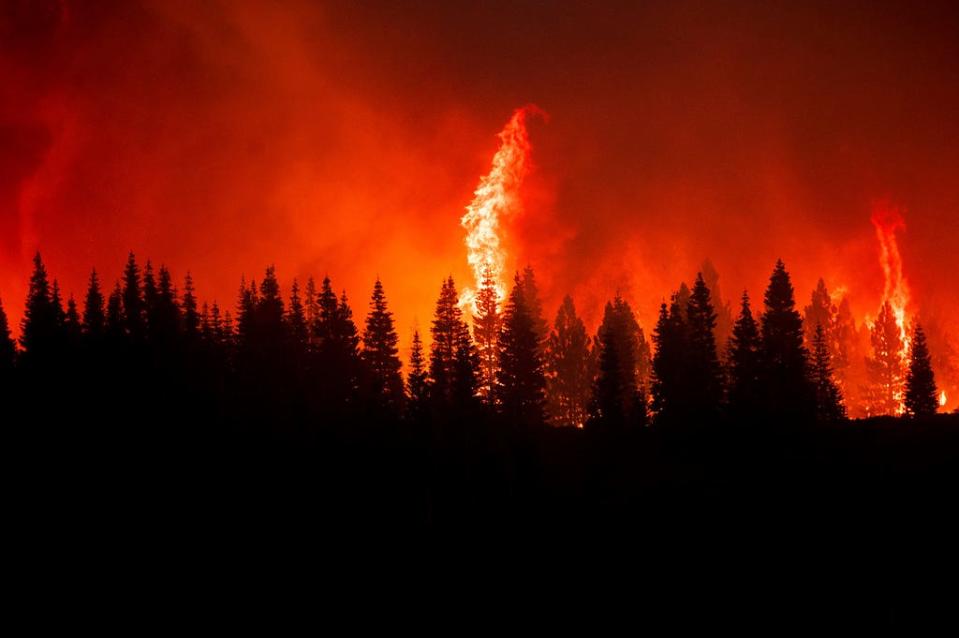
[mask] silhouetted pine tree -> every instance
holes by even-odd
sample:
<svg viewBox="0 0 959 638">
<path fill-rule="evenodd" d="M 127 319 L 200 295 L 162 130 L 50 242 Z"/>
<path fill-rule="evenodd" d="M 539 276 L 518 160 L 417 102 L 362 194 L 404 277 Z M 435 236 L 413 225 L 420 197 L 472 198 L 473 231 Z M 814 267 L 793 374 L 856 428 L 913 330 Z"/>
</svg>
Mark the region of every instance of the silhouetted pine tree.
<svg viewBox="0 0 959 638">
<path fill-rule="evenodd" d="M 120 282 L 118 280 L 108 299 L 105 322 L 105 335 L 114 348 L 125 338 L 125 323 L 123 313 L 123 295 Z"/>
<path fill-rule="evenodd" d="M 314 340 L 314 334 L 313 327 L 318 319 L 319 311 L 314 277 L 310 276 L 307 281 L 305 289 L 304 310 L 304 314 L 307 330 L 307 340 L 311 345 Z"/>
<path fill-rule="evenodd" d="M 888 301 L 883 304 L 870 332 L 870 339 L 874 355 L 866 361 L 867 379 L 866 397 L 867 411 L 870 416 L 881 415 L 892 415 L 900 413 L 902 406 L 904 375 L 903 360 L 905 347 L 900 329 L 891 306 Z"/>
<path fill-rule="evenodd" d="M 226 340 L 224 324 L 224 319 L 218 304 L 215 299 L 210 307 L 210 317 L 209 322 L 210 338 L 211 342 L 217 346 L 221 347 L 225 345 Z"/>
<path fill-rule="evenodd" d="M 674 294 L 668 309 L 665 303 L 661 304 L 659 315 L 653 338 L 656 348 L 653 358 L 652 408 L 656 415 L 656 421 L 660 424 L 687 424 L 693 416 L 693 398 L 690 384 L 693 380 L 690 374 L 690 333 L 687 319 L 691 294 L 683 293 L 682 286 L 679 292 Z M 681 304 L 681 299 L 687 300 L 685 310 Z"/>
<path fill-rule="evenodd" d="M 58 337 L 61 342 L 57 345 L 62 347 L 65 334 L 66 314 L 63 305 L 58 281 L 55 278 L 52 283 L 51 294 L 51 300 L 58 329 Z"/>
<path fill-rule="evenodd" d="M 430 354 L 430 398 L 442 412 L 445 407 L 451 415 L 472 409 L 475 402 L 478 382 L 479 358 L 470 336 L 469 328 L 462 318 L 458 295 L 453 280 L 450 276 L 443 282 L 431 328 L 432 342 Z"/>
<path fill-rule="evenodd" d="M 122 291 L 124 325 L 126 334 L 133 342 L 138 343 L 143 341 L 146 335 L 145 308 L 142 291 L 140 270 L 136 262 L 134 253 L 130 251 L 123 275 L 123 293 Z"/>
<path fill-rule="evenodd" d="M 778 259 L 764 297 L 765 308 L 762 318 L 760 355 L 762 363 L 761 386 L 765 401 L 766 415 L 771 419 L 783 422 L 809 422 L 814 416 L 814 398 L 809 376 L 808 354 L 803 344 L 802 318 L 795 308 L 794 291 L 788 274 L 782 261 Z"/>
<path fill-rule="evenodd" d="M 934 415 L 938 408 L 938 394 L 926 337 L 921 325 L 917 322 L 913 331 L 908 371 L 906 376 L 904 404 L 906 414 L 913 417 L 921 417 Z"/>
<path fill-rule="evenodd" d="M 496 374 L 496 393 L 499 410 L 509 424 L 522 427 L 530 427 L 542 424 L 545 418 L 545 376 L 539 336 L 531 313 L 534 306 L 524 298 L 524 291 L 529 290 L 517 274 L 504 311 L 498 345 L 499 356 Z"/>
<path fill-rule="evenodd" d="M 294 277 L 291 288 L 290 304 L 287 316 L 291 338 L 297 353 L 303 352 L 308 341 L 308 326 L 303 303 L 300 298 L 298 281 Z"/>
<path fill-rule="evenodd" d="M 728 390 L 727 399 L 730 416 L 740 422 L 752 420 L 761 414 L 762 401 L 760 377 L 762 364 L 760 350 L 761 345 L 759 327 L 752 315 L 748 293 L 743 291 L 740 313 L 734 325 L 728 348 L 727 362 L 728 378 Z"/>
<path fill-rule="evenodd" d="M 371 397 L 377 406 L 394 416 L 401 416 L 405 400 L 404 386 L 401 374 L 402 365 L 398 355 L 398 337 L 396 333 L 392 314 L 388 309 L 382 282 L 377 278 L 371 295 L 370 308 L 363 334 L 363 349 L 361 356 L 366 365 L 371 384 Z"/>
<path fill-rule="evenodd" d="M 64 332 L 67 344 L 72 351 L 79 347 L 82 333 L 82 326 L 76 302 L 72 294 L 68 300 L 64 321 Z"/>
<path fill-rule="evenodd" d="M 522 275 L 521 294 L 527 306 L 529 315 L 532 319 L 534 331 L 536 333 L 541 355 L 544 350 L 549 336 L 549 324 L 544 315 L 538 287 L 532 267 L 528 265 L 524 269 Z"/>
<path fill-rule="evenodd" d="M 646 421 L 646 399 L 637 381 L 636 349 L 638 324 L 628 304 L 618 294 L 612 302 L 606 304 L 603 320 L 595 342 L 598 349 L 598 368 L 590 419 L 587 426 L 613 430 L 644 425 Z"/>
<path fill-rule="evenodd" d="M 705 422 L 713 420 L 718 416 L 723 395 L 722 372 L 718 356 L 714 332 L 717 318 L 712 304 L 709 290 L 700 272 L 697 277 L 687 308 L 689 349 L 686 359 L 686 376 L 688 380 L 685 386 L 689 388 L 688 407 L 692 418 Z"/>
<path fill-rule="evenodd" d="M 410 420 L 418 421 L 424 418 L 428 412 L 429 396 L 428 374 L 426 360 L 424 354 L 422 341 L 417 329 L 413 334 L 407 382 L 408 402 L 407 415 Z"/>
<path fill-rule="evenodd" d="M 91 273 L 84 305 L 83 318 L 83 333 L 91 343 L 98 343 L 104 335 L 106 318 L 105 313 L 105 301 L 101 290 L 98 276 L 95 268 Z"/>
<path fill-rule="evenodd" d="M 148 259 L 144 268 L 143 281 L 143 297 L 147 329 L 151 336 L 154 331 L 157 320 L 156 316 L 158 295 L 158 288 L 154 274 L 151 260 Z"/>
<path fill-rule="evenodd" d="M 159 282 L 152 303 L 152 309 L 148 312 L 151 337 L 156 347 L 163 349 L 176 340 L 180 330 L 180 310 L 175 289 L 173 287 L 171 274 L 167 268 L 161 265 L 159 269 Z"/>
<path fill-rule="evenodd" d="M 43 365 L 48 363 L 59 354 L 56 349 L 62 344 L 60 314 L 55 306 L 46 271 L 38 251 L 34 258 L 34 269 L 30 279 L 29 288 L 21 328 L 20 344 L 23 349 L 23 362 L 28 365 Z"/>
<path fill-rule="evenodd" d="M 11 335 L 8 319 L 3 307 L 2 300 L 0 300 L 0 382 L 5 392 L 7 383 L 14 368 L 16 353 L 15 345 Z"/>
<path fill-rule="evenodd" d="M 829 349 L 827 344 L 825 331 L 820 323 L 816 328 L 813 338 L 813 356 L 811 372 L 811 378 L 815 394 L 816 419 L 822 422 L 832 422 L 846 418 L 846 413 L 839 390 L 834 381 Z"/>
<path fill-rule="evenodd" d="M 723 352 L 731 336 L 733 324 L 732 310 L 729 302 L 724 299 L 721 292 L 719 281 L 719 275 L 713 263 L 707 257 L 702 266 L 702 276 L 711 294 L 711 299 L 717 318 L 714 332 L 717 352 Z"/>
<path fill-rule="evenodd" d="M 186 274 L 184 284 L 184 290 L 182 298 L 182 309 L 184 330 L 184 334 L 188 341 L 194 341 L 199 337 L 200 329 L 200 317 L 198 311 L 198 303 L 195 294 L 195 290 L 192 276 L 189 270 Z M 276 283 L 274 275 L 272 282 L 268 283 L 266 277 L 261 285 L 261 291 L 264 284 L 273 290 L 272 285 Z M 267 272 L 267 278 L 272 277 L 272 266 Z M 278 284 L 275 291 L 278 295 Z M 282 309 L 282 301 L 280 300 L 281 311 Z"/>
<path fill-rule="evenodd" d="M 492 270 L 488 265 L 484 272 L 484 279 L 476 297 L 476 314 L 473 318 L 473 333 L 480 361 L 479 373 L 480 383 L 480 395 L 488 405 L 494 405 L 495 399 L 496 373 L 499 359 L 498 344 L 499 335 L 501 328 L 501 318 L 499 310 L 499 296 L 492 274 Z"/>
<path fill-rule="evenodd" d="M 237 344 L 241 349 L 245 349 L 251 346 L 251 339 L 252 327 L 257 300 L 255 281 L 248 286 L 242 277 L 237 302 L 236 336 Z"/>
<path fill-rule="evenodd" d="M 586 423 L 595 374 L 596 363 L 591 350 L 591 342 L 583 322 L 577 315 L 572 297 L 567 294 L 558 310 L 553 329 L 548 340 L 546 352 L 546 379 L 547 411 L 552 425 L 582 427 Z"/>
<path fill-rule="evenodd" d="M 317 300 L 318 306 L 318 315 L 313 330 L 315 341 L 316 359 L 321 400 L 340 414 L 349 406 L 357 402 L 361 375 L 361 360 L 359 354 L 359 336 L 344 292 L 338 300 L 333 291 L 329 277 L 325 277 Z"/>
</svg>

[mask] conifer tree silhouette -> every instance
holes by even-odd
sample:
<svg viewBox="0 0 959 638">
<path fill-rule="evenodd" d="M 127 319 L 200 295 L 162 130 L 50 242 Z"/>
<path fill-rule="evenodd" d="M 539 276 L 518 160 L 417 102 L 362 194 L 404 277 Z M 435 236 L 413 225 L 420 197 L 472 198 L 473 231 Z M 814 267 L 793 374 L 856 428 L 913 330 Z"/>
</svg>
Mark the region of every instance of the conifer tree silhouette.
<svg viewBox="0 0 959 638">
<path fill-rule="evenodd" d="M 472 342 L 467 324 L 463 321 L 457 292 L 452 277 L 448 277 L 442 284 L 431 328 L 432 340 L 429 371 L 431 399 L 440 406 L 459 413 L 472 407 L 477 392 L 479 357 Z"/>
<path fill-rule="evenodd" d="M 414 421 L 422 420 L 428 412 L 429 396 L 429 386 L 427 365 L 422 342 L 418 330 L 414 330 L 412 340 L 409 367 L 409 372 L 407 377 L 408 409 L 407 413 L 409 418 Z"/>
<path fill-rule="evenodd" d="M 938 394 L 929 350 L 925 333 L 920 323 L 916 322 L 911 341 L 909 365 L 906 377 L 904 402 L 906 414 L 913 417 L 922 417 L 934 415 L 938 408 Z"/>
<path fill-rule="evenodd" d="M 126 334 L 132 342 L 139 343 L 143 341 L 146 335 L 145 312 L 140 271 L 133 252 L 130 251 L 123 275 L 123 289 L 122 293 L 124 326 Z"/>
<path fill-rule="evenodd" d="M 637 381 L 636 349 L 638 324 L 628 303 L 618 295 L 606 304 L 602 323 L 597 334 L 596 343 L 598 350 L 598 368 L 589 426 L 609 430 L 613 430 L 644 425 L 646 421 L 646 399 Z"/>
<path fill-rule="evenodd" d="M 82 333 L 82 326 L 77 305 L 72 294 L 68 299 L 64 322 L 64 333 L 67 345 L 72 351 L 79 347 Z"/>
<path fill-rule="evenodd" d="M 114 348 L 124 340 L 126 334 L 125 329 L 125 322 L 123 312 L 123 295 L 120 282 L 118 280 L 108 299 L 105 322 L 105 335 L 109 340 Z"/>
<path fill-rule="evenodd" d="M 313 327 L 316 352 L 316 363 L 319 375 L 318 382 L 323 400 L 336 414 L 341 414 L 352 404 L 357 403 L 361 372 L 361 360 L 359 354 L 359 337 L 345 293 L 338 299 L 333 289 L 329 277 L 324 277 L 317 301 L 318 310 L 317 319 Z"/>
<path fill-rule="evenodd" d="M 802 318 L 795 308 L 794 291 L 783 261 L 778 259 L 764 297 L 765 308 L 762 317 L 760 354 L 762 363 L 761 386 L 765 401 L 766 415 L 775 422 L 786 423 L 807 422 L 814 417 L 814 395 L 808 374 L 809 368 L 808 353 L 803 345 Z"/>
<path fill-rule="evenodd" d="M 498 342 L 499 355 L 496 376 L 496 393 L 499 410 L 509 423 L 521 427 L 532 427 L 543 423 L 545 416 L 545 379 L 538 327 L 532 314 L 535 305 L 524 298 L 524 294 L 531 289 L 517 273 L 503 313 L 502 326 Z"/>
<path fill-rule="evenodd" d="M 559 309 L 547 343 L 546 362 L 547 411 L 552 424 L 559 426 L 583 427 L 588 417 L 589 403 L 596 371 L 596 364 L 591 347 L 591 342 L 583 322 L 577 315 L 572 297 L 566 294 Z"/>
<path fill-rule="evenodd" d="M 199 336 L 200 328 L 200 317 L 198 311 L 198 303 L 195 294 L 194 282 L 191 273 L 187 271 L 184 282 L 184 290 L 182 298 L 182 308 L 184 331 L 186 338 L 190 341 L 196 340 Z M 264 279 L 264 285 L 270 286 L 271 291 L 278 295 L 278 285 L 275 289 L 271 286 L 276 283 L 274 275 L 271 282 L 267 284 L 267 279 Z M 268 269 L 267 274 L 268 278 L 273 275 L 272 269 Z"/>
<path fill-rule="evenodd" d="M 708 258 L 703 261 L 701 272 L 705 283 L 711 294 L 711 301 L 717 316 L 714 332 L 717 352 L 723 352 L 731 335 L 734 321 L 730 304 L 722 295 L 719 281 L 720 277 L 712 261 Z"/>
<path fill-rule="evenodd" d="M 495 399 L 496 374 L 499 359 L 498 342 L 501 326 L 498 293 L 492 274 L 492 270 L 488 265 L 484 271 L 484 277 L 476 298 L 476 315 L 473 319 L 473 333 L 480 361 L 479 373 L 480 383 L 480 395 L 488 405 L 494 405 Z"/>
<path fill-rule="evenodd" d="M 760 415 L 762 403 L 760 378 L 761 372 L 760 334 L 759 327 L 752 314 L 748 293 L 744 291 L 742 296 L 740 313 L 734 325 L 728 349 L 727 361 L 728 371 L 728 405 L 731 417 L 740 422 L 749 421 Z"/>
<path fill-rule="evenodd" d="M 298 352 L 304 349 L 308 341 L 308 326 L 303 303 L 300 298 L 298 281 L 294 277 L 291 288 L 290 304 L 287 316 L 287 320 L 292 341 Z"/>
<path fill-rule="evenodd" d="M 693 418 L 705 422 L 718 418 L 723 395 L 722 372 L 716 348 L 715 332 L 717 316 L 712 305 L 710 292 L 701 273 L 697 277 L 687 307 L 689 349 L 686 359 L 686 368 L 687 386 L 690 390 L 688 398 L 688 408 Z"/>
<path fill-rule="evenodd" d="M 174 342 L 180 333 L 181 316 L 177 295 L 172 283 L 172 277 L 169 271 L 165 266 L 161 265 L 159 269 L 159 281 L 150 313 L 150 333 L 155 345 L 161 348 Z"/>
<path fill-rule="evenodd" d="M 540 352 L 544 351 L 549 334 L 549 324 L 544 315 L 538 286 L 535 278 L 535 274 L 531 266 L 527 265 L 523 271 L 521 280 L 522 284 L 521 295 L 527 305 L 529 316 L 532 318 L 534 330 L 537 336 Z"/>
<path fill-rule="evenodd" d="M 361 355 L 370 376 L 371 385 L 370 392 L 374 403 L 391 415 L 396 416 L 402 414 L 405 398 L 403 380 L 401 374 L 402 365 L 398 355 L 398 337 L 395 330 L 392 312 L 388 308 L 384 290 L 381 281 L 377 278 L 371 295 L 370 308 L 363 334 L 363 350 Z"/>
<path fill-rule="evenodd" d="M 105 302 L 96 270 L 92 269 L 84 304 L 83 319 L 83 332 L 88 340 L 95 343 L 99 341 L 104 336 L 106 318 L 105 313 Z"/>
<path fill-rule="evenodd" d="M 62 342 L 61 337 L 62 325 L 60 321 L 60 315 L 54 303 L 51 287 L 39 251 L 33 259 L 34 269 L 30 279 L 29 288 L 21 328 L 20 344 L 23 349 L 23 361 L 25 365 L 40 366 L 50 363 L 57 354 L 57 349 Z"/>
<path fill-rule="evenodd" d="M 826 338 L 826 334 L 821 324 L 818 324 L 813 336 L 813 351 L 811 377 L 816 399 L 816 419 L 823 422 L 832 422 L 845 418 L 846 413 L 838 387 L 834 381 L 830 354 Z"/>
</svg>

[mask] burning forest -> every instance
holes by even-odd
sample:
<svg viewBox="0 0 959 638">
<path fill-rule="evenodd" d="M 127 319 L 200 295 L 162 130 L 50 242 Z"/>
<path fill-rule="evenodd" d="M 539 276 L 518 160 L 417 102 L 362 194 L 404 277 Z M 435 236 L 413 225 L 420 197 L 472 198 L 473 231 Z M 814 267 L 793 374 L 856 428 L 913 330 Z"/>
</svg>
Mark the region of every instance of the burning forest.
<svg viewBox="0 0 959 638">
<path fill-rule="evenodd" d="M 876 517 L 862 528 L 871 535 L 887 505 L 921 509 L 922 499 L 953 499 L 959 448 L 959 117 L 959 11 L 948 3 L 817 4 L 638 3 L 358 3 L 15 0 L 0 4 L 0 400 L 0 417 L 49 493 L 112 503 L 148 503 L 161 509 L 180 498 L 199 517 L 222 497 L 225 509 L 273 508 L 283 516 L 309 502 L 302 529 L 318 530 L 334 519 L 373 529 L 588 531 L 592 526 L 650 531 L 660 520 L 701 530 L 734 515 L 807 512 L 822 530 L 861 506 Z"/>
</svg>

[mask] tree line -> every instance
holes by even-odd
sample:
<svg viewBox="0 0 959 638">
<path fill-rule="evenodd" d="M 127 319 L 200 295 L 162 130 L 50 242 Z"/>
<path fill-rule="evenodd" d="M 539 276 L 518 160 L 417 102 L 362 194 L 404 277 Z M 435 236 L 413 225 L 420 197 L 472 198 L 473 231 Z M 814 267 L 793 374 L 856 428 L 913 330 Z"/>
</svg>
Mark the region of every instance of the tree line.
<svg viewBox="0 0 959 638">
<path fill-rule="evenodd" d="M 234 310 L 199 301 L 189 272 L 178 290 L 167 267 L 140 266 L 132 252 L 113 290 L 106 291 L 95 269 L 82 302 L 64 298 L 56 280 L 50 279 L 39 253 L 35 257 L 19 338 L 15 343 L 0 303 L 0 386 L 14 398 L 40 395 L 51 389 L 74 388 L 76 399 L 94 391 L 125 406 L 156 405 L 155 392 L 182 393 L 205 419 L 269 423 L 277 427 L 299 428 L 304 416 L 332 422 L 363 420 L 444 423 L 496 419 L 515 427 L 572 426 L 611 432 L 651 426 L 680 429 L 718 422 L 790 424 L 845 420 L 844 384 L 836 379 L 837 323 L 816 314 L 828 296 L 822 281 L 803 317 L 797 309 L 790 277 L 782 261 L 776 262 L 759 312 L 744 291 L 738 316 L 731 318 L 728 306 L 716 307 L 705 272 L 698 274 L 691 290 L 684 283 L 662 303 L 649 343 L 628 302 L 618 295 L 606 304 L 597 334 L 590 335 L 570 296 L 565 296 L 551 324 L 546 320 L 532 268 L 516 273 L 507 297 L 499 300 L 495 282 L 487 273 L 470 314 L 464 311 L 452 276 L 442 282 L 431 325 L 429 350 L 415 331 L 404 377 L 394 320 L 382 281 L 375 281 L 364 320 L 358 325 L 345 292 L 336 293 L 330 278 L 293 282 L 285 298 L 273 267 L 267 268 L 261 281 L 242 281 Z M 916 321 L 905 371 L 893 341 L 901 338 L 887 303 L 872 330 L 877 354 L 872 361 L 876 402 L 891 414 L 899 400 L 910 417 L 934 414 L 939 404 L 929 348 L 921 325 Z"/>
</svg>

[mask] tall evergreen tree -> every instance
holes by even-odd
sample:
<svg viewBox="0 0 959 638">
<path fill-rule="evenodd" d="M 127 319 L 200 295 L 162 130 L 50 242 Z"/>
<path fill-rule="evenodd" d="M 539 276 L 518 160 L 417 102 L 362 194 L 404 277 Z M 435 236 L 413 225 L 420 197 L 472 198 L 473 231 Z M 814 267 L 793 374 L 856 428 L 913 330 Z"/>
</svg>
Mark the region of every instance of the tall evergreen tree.
<svg viewBox="0 0 959 638">
<path fill-rule="evenodd" d="M 410 357 L 409 372 L 407 377 L 408 409 L 407 413 L 410 419 L 415 421 L 424 417 L 427 412 L 429 397 L 429 385 L 427 365 L 422 342 L 418 329 L 413 333 Z"/>
<path fill-rule="evenodd" d="M 484 278 L 476 297 L 476 314 L 473 319 L 473 333 L 480 361 L 479 373 L 480 383 L 480 395 L 488 405 L 493 405 L 495 398 L 496 375 L 499 357 L 498 341 L 502 323 L 499 308 L 499 296 L 491 269 L 488 265 L 484 271 Z"/>
<path fill-rule="evenodd" d="M 147 329 L 152 334 L 154 332 L 157 319 L 158 288 L 151 261 L 148 259 L 144 268 L 143 281 L 143 297 Z"/>
<path fill-rule="evenodd" d="M 689 390 L 689 410 L 694 418 L 707 422 L 718 417 L 723 395 L 722 372 L 717 352 L 715 333 L 717 317 L 712 304 L 710 292 L 701 273 L 697 277 L 687 308 L 689 347 L 686 374 L 688 379 L 687 386 Z"/>
<path fill-rule="evenodd" d="M 118 280 L 108 299 L 106 311 L 105 326 L 105 335 L 113 345 L 118 344 L 125 336 L 125 322 L 123 314 L 123 295 L 120 282 Z"/>
<path fill-rule="evenodd" d="M 477 393 L 479 358 L 471 339 L 468 325 L 463 321 L 457 292 L 452 277 L 448 277 L 442 284 L 431 328 L 432 339 L 429 374 L 431 399 L 438 405 L 451 408 L 453 412 L 460 412 L 471 408 Z"/>
<path fill-rule="evenodd" d="M 299 294 L 299 284 L 295 277 L 292 283 L 290 300 L 290 304 L 287 316 L 287 320 L 292 341 L 298 352 L 302 351 L 306 346 L 308 339 L 308 325 L 304 307 Z"/>
<path fill-rule="evenodd" d="M 57 349 L 60 344 L 61 330 L 60 315 L 55 306 L 50 284 L 39 251 L 34 258 L 34 269 L 30 279 L 28 296 L 26 302 L 21 328 L 20 344 L 23 349 L 24 361 L 31 363 L 46 363 L 57 354 Z"/>
<path fill-rule="evenodd" d="M 133 342 L 141 342 L 145 337 L 146 330 L 145 311 L 140 270 L 136 262 L 134 253 L 130 251 L 123 275 L 123 290 L 122 294 L 123 306 L 123 315 L 126 334 Z"/>
<path fill-rule="evenodd" d="M 95 268 L 91 273 L 84 305 L 83 318 L 83 331 L 87 338 L 93 342 L 99 341 L 103 336 L 105 329 L 105 301 Z"/>
<path fill-rule="evenodd" d="M 606 304 L 603 320 L 597 335 L 596 344 L 598 351 L 598 367 L 589 426 L 613 430 L 644 425 L 646 421 L 646 399 L 637 381 L 636 348 L 637 341 L 636 332 L 638 324 L 628 304 L 618 294 L 612 302 Z"/>
<path fill-rule="evenodd" d="M 916 322 L 911 341 L 911 347 L 908 371 L 906 376 L 904 401 L 906 414 L 913 417 L 921 417 L 934 415 L 938 408 L 938 393 L 930 355 L 925 334 L 921 325 Z"/>
<path fill-rule="evenodd" d="M 185 276 L 183 297 L 182 298 L 182 311 L 183 317 L 184 333 L 188 340 L 196 340 L 199 336 L 200 322 L 200 318 L 193 280 L 191 273 L 188 271 Z M 268 277 L 273 273 L 269 268 L 267 271 Z M 265 278 L 264 283 L 260 286 L 269 285 Z M 272 281 L 275 283 L 275 276 Z M 276 293 L 278 295 L 278 287 Z"/>
<path fill-rule="evenodd" d="M 904 381 L 903 360 L 905 348 L 901 332 L 891 305 L 887 301 L 881 307 L 877 318 L 870 331 L 870 339 L 874 355 L 866 361 L 867 383 L 866 394 L 867 408 L 869 416 L 898 414 L 902 411 L 903 385 Z"/>
<path fill-rule="evenodd" d="M 712 261 L 707 258 L 702 265 L 702 276 L 711 294 L 711 299 L 717 316 L 715 330 L 714 329 L 717 352 L 723 352 L 731 335 L 734 322 L 730 302 L 723 298 L 719 282 L 720 277 Z"/>
<path fill-rule="evenodd" d="M 813 341 L 813 353 L 811 373 L 815 397 L 816 419 L 822 422 L 832 422 L 845 418 L 846 413 L 838 387 L 834 381 L 830 354 L 826 338 L 826 333 L 820 323 L 814 332 Z"/>
<path fill-rule="evenodd" d="M 320 376 L 318 380 L 324 402 L 332 408 L 341 410 L 357 402 L 360 387 L 361 361 L 359 353 L 359 336 L 344 292 L 339 299 L 333 290 L 329 277 L 325 277 L 317 300 L 318 314 L 313 330 L 315 341 L 317 368 Z"/>
<path fill-rule="evenodd" d="M 740 313 L 734 325 L 728 348 L 727 362 L 728 376 L 728 407 L 731 416 L 738 421 L 751 420 L 761 413 L 762 390 L 760 380 L 762 363 L 760 350 L 761 346 L 759 327 L 752 315 L 748 293 L 743 291 Z"/>
<path fill-rule="evenodd" d="M 394 415 L 400 415 L 405 401 L 404 385 L 401 373 L 402 364 L 398 356 L 398 337 L 396 333 L 392 314 L 389 310 L 381 281 L 377 278 L 374 285 L 370 303 L 370 309 L 364 329 L 362 358 L 370 375 L 372 398 L 377 405 Z"/>
<path fill-rule="evenodd" d="M 559 426 L 583 427 L 587 419 L 595 370 L 595 361 L 591 348 L 591 342 L 583 322 L 577 315 L 572 297 L 566 294 L 559 309 L 547 344 L 546 361 L 547 412 L 552 424 Z"/>
<path fill-rule="evenodd" d="M 544 315 L 539 290 L 532 267 L 528 265 L 523 270 L 521 281 L 521 295 L 527 306 L 528 312 L 533 322 L 533 326 L 541 352 L 545 349 L 549 334 L 549 324 Z"/>
<path fill-rule="evenodd" d="M 656 348 L 653 359 L 652 406 L 658 424 L 687 424 L 693 416 L 690 367 L 690 332 L 687 320 L 691 294 L 685 294 L 681 287 L 679 292 L 674 294 L 668 307 L 662 302 L 653 338 Z M 681 299 L 686 299 L 684 310 Z"/>
<path fill-rule="evenodd" d="M 80 343 L 82 332 L 82 325 L 77 305 L 72 293 L 68 299 L 64 322 L 64 332 L 67 345 L 72 349 L 78 347 Z"/>
<path fill-rule="evenodd" d="M 179 335 L 181 321 L 179 304 L 177 298 L 177 294 L 172 282 L 172 277 L 169 271 L 165 266 L 161 265 L 159 269 L 159 280 L 152 304 L 150 323 L 151 338 L 155 341 L 157 346 L 162 348 L 174 341 Z"/>
<path fill-rule="evenodd" d="M 802 318 L 795 308 L 794 290 L 783 262 L 778 259 L 764 297 L 765 310 L 763 314 L 761 331 L 762 391 L 766 399 L 765 412 L 770 419 L 781 422 L 807 422 L 813 418 L 814 397 L 809 377 L 808 353 L 803 344 Z"/>
<path fill-rule="evenodd" d="M 523 427 L 529 427 L 542 424 L 545 418 L 545 377 L 539 337 L 532 313 L 533 306 L 523 296 L 527 288 L 517 273 L 504 311 L 499 342 L 499 359 L 496 374 L 496 392 L 499 409 L 510 424 Z"/>
<path fill-rule="evenodd" d="M 307 331 L 307 340 L 311 345 L 314 340 L 314 334 L 313 327 L 318 319 L 319 311 L 315 281 L 311 275 L 307 281 L 305 289 L 304 310 L 304 315 Z"/>
</svg>

